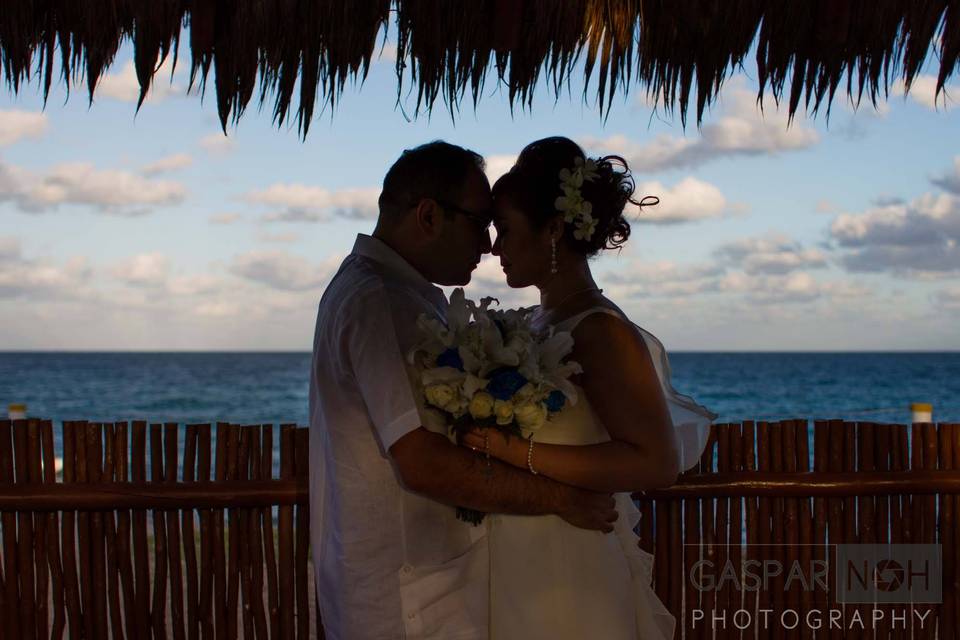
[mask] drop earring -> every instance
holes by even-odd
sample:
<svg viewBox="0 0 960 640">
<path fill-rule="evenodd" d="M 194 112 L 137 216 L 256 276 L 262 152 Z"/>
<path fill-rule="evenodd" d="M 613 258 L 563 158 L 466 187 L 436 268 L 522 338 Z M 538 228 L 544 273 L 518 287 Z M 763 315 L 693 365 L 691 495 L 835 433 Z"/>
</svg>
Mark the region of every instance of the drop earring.
<svg viewBox="0 0 960 640">
<path fill-rule="evenodd" d="M 556 239 L 551 236 L 551 262 L 550 273 L 555 275 L 558 271 L 557 258 Z"/>
</svg>

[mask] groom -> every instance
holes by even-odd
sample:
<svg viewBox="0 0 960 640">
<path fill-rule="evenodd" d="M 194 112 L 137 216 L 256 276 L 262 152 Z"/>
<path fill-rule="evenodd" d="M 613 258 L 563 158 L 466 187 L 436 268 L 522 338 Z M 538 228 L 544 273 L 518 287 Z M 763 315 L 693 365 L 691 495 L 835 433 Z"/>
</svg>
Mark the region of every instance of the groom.
<svg viewBox="0 0 960 640">
<path fill-rule="evenodd" d="M 310 501 L 312 550 L 321 616 L 327 639 L 446 638 L 487 638 L 489 570 L 485 529 L 456 520 L 454 504 L 491 513 L 555 514 L 582 528 L 609 531 L 615 515 L 612 497 L 569 487 L 484 458 L 449 441 L 446 430 L 424 406 L 407 369 L 405 354 L 418 340 L 416 320 L 423 313 L 445 320 L 447 301 L 439 285 L 467 285 L 482 255 L 490 251 L 491 194 L 481 155 L 437 140 L 404 152 L 387 173 L 379 200 L 379 217 L 372 237 L 362 234 L 321 297 L 316 325 L 310 388 Z"/>
</svg>

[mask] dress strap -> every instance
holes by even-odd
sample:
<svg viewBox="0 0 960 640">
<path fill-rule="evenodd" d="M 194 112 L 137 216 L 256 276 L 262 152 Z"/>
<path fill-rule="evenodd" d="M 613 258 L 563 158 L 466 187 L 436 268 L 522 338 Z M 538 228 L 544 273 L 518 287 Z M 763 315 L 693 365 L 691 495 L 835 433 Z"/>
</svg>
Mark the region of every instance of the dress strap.
<svg viewBox="0 0 960 640">
<path fill-rule="evenodd" d="M 555 325 L 556 330 L 562 331 L 573 332 L 579 323 L 587 317 L 596 313 L 605 313 L 621 319 L 626 320 L 625 316 L 620 312 L 605 306 L 595 306 L 568 318 L 560 322 Z"/>
</svg>

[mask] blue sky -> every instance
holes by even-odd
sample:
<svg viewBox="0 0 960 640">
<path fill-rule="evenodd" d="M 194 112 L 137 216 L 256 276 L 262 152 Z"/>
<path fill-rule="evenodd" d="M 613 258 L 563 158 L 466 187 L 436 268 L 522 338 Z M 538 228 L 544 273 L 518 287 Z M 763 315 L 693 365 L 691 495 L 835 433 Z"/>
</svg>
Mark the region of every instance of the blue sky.
<svg viewBox="0 0 960 640">
<path fill-rule="evenodd" d="M 597 259 L 594 270 L 607 293 L 672 350 L 957 350 L 960 342 L 960 108 L 955 100 L 933 104 L 933 67 L 926 68 L 907 98 L 898 86 L 879 112 L 866 103 L 856 112 L 840 97 L 829 119 L 798 114 L 791 127 L 769 98 L 760 114 L 750 69 L 731 78 L 700 128 L 652 110 L 639 89 L 615 103 L 607 121 L 581 99 L 578 87 L 558 102 L 545 90 L 537 93 L 532 111 L 508 109 L 505 93 L 490 76 L 476 112 L 467 100 L 454 124 L 443 106 L 412 120 L 396 107 L 396 83 L 389 45 L 362 87 L 348 86 L 336 110 L 318 115 L 304 143 L 295 128 L 278 128 L 254 105 L 225 138 L 217 121 L 214 97 L 185 96 L 189 67 L 182 61 L 170 85 L 161 80 L 140 112 L 135 115 L 136 84 L 127 49 L 102 82 L 91 108 L 82 87 L 69 97 L 57 86 L 44 109 L 37 84 L 17 95 L 0 94 L 0 350 L 309 350 L 319 294 L 358 233 L 373 230 L 377 192 L 386 169 L 403 149 L 440 137 L 485 154 L 492 180 L 508 169 L 516 153 L 531 140 L 560 133 L 580 141 L 593 155 L 620 153 L 631 163 L 641 195 L 659 195 L 662 205 L 631 215 L 633 234 L 624 251 Z M 535 303 L 535 292 L 507 290 L 495 258 L 482 263 L 467 293 L 498 296 L 507 305 Z"/>
</svg>

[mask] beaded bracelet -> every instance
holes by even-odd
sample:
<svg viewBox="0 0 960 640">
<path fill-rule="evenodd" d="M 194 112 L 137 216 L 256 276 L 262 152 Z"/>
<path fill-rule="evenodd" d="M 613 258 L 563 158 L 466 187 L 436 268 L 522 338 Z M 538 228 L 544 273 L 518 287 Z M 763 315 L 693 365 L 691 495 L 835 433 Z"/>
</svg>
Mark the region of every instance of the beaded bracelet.
<svg viewBox="0 0 960 640">
<path fill-rule="evenodd" d="M 533 452 L 534 442 L 532 438 L 530 438 L 529 443 L 527 455 L 527 465 L 530 472 L 534 475 L 538 475 L 538 472 L 534 468 L 532 464 L 532 456 Z"/>
<path fill-rule="evenodd" d="M 484 475 L 489 478 L 493 476 L 493 468 L 491 462 L 491 457 L 489 441 L 489 430 L 484 430 L 484 446 L 485 466 L 483 472 Z"/>
</svg>

